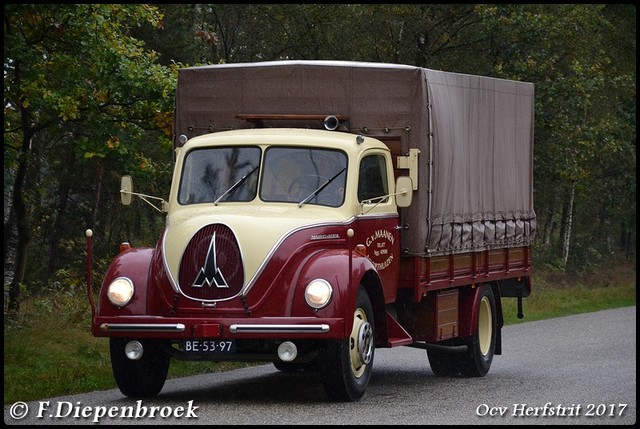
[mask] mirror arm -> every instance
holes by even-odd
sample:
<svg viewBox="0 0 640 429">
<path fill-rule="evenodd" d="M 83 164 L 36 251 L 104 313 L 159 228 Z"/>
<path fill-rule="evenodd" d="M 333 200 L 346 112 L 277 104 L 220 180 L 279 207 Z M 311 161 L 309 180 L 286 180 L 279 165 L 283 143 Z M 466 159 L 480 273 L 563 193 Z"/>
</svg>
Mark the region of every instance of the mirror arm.
<svg viewBox="0 0 640 429">
<path fill-rule="evenodd" d="M 403 190 L 403 191 L 385 195 L 378 197 L 372 198 L 367 200 L 363 200 L 360 204 L 359 203 L 362 214 L 366 214 L 378 205 L 385 199 L 389 197 L 400 195 L 404 195 L 408 192 L 407 190 Z M 364 205 L 367 204 L 372 204 L 374 200 L 378 201 L 364 213 Z"/>
<path fill-rule="evenodd" d="M 129 191 L 122 189 L 119 191 L 124 194 L 127 194 L 139 196 L 140 198 L 152 207 L 161 213 L 166 212 L 166 202 L 161 198 L 148 195 Z M 147 199 L 148 198 L 157 200 L 161 202 L 161 208 L 159 208 Z"/>
</svg>

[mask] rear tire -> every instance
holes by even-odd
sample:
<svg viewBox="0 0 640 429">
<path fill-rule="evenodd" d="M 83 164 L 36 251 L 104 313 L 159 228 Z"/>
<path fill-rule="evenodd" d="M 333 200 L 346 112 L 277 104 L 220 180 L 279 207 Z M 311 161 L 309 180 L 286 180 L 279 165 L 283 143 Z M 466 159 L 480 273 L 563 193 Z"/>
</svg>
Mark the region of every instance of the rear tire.
<svg viewBox="0 0 640 429">
<path fill-rule="evenodd" d="M 477 329 L 473 335 L 463 340 L 462 345 L 467 345 L 467 351 L 448 350 L 444 347 L 434 348 L 428 348 L 427 353 L 431 368 L 435 375 L 449 377 L 461 375 L 468 377 L 482 377 L 488 373 L 494 356 L 497 330 L 497 317 L 495 296 L 490 285 L 485 284 L 481 287 L 477 310 Z"/>
<path fill-rule="evenodd" d="M 462 374 L 469 377 L 482 377 L 487 374 L 491 366 L 494 355 L 497 331 L 497 322 L 496 303 L 494 293 L 490 285 L 484 284 L 481 289 L 480 294 L 477 311 L 477 329 L 475 333 L 467 339 L 468 353 L 465 354 L 462 361 L 461 370 Z"/>
<path fill-rule="evenodd" d="M 364 394 L 369 382 L 374 359 L 375 341 L 375 330 L 372 307 L 368 296 L 364 288 L 359 287 L 353 318 L 353 327 L 349 338 L 344 340 L 327 342 L 323 347 L 318 361 L 325 390 L 331 400 L 341 402 L 354 402 L 360 400 Z"/>
<path fill-rule="evenodd" d="M 138 340 L 143 346 L 143 354 L 139 360 L 130 360 L 125 354 L 125 345 L 131 340 L 122 338 L 110 338 L 110 351 L 113 374 L 119 390 L 127 397 L 140 398 L 147 398 L 156 396 L 162 389 L 166 379 L 170 363 L 170 356 L 163 351 L 159 342 L 154 340 Z"/>
<path fill-rule="evenodd" d="M 461 352 L 450 351 L 443 348 L 427 348 L 427 354 L 431 369 L 436 376 L 445 377 L 452 377 L 460 374 L 461 362 Z"/>
</svg>

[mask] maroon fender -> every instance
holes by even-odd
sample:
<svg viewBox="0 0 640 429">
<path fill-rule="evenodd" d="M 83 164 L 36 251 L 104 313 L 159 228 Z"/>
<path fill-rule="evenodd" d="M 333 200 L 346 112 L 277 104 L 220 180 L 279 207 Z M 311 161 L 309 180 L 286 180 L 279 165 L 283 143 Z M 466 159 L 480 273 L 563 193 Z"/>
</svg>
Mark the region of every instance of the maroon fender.
<svg viewBox="0 0 640 429">
<path fill-rule="evenodd" d="M 149 274 L 149 270 L 154 248 L 132 248 L 117 255 L 111 264 L 104 278 L 100 292 L 97 310 L 97 315 L 101 316 L 146 315 L 146 305 L 147 289 Z M 118 277 L 127 277 L 134 283 L 134 294 L 130 302 L 124 307 L 119 309 L 110 302 L 106 295 L 107 289 L 110 283 Z"/>
<path fill-rule="evenodd" d="M 309 259 L 302 270 L 297 282 L 295 297 L 291 315 L 296 316 L 314 314 L 318 317 L 335 318 L 345 318 L 345 336 L 349 335 L 356 301 L 358 287 L 361 280 L 368 271 L 375 271 L 373 264 L 369 259 L 349 250 L 337 249 L 319 252 Z M 304 300 L 305 287 L 313 280 L 319 278 L 329 281 L 333 289 L 332 299 L 327 306 L 319 310 L 311 310 Z"/>
</svg>

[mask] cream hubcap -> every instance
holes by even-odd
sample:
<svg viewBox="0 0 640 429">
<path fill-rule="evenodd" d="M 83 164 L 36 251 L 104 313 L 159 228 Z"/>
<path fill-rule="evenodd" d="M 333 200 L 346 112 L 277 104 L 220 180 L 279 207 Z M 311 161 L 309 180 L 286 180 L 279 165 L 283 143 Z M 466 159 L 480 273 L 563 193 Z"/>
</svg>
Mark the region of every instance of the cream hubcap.
<svg viewBox="0 0 640 429">
<path fill-rule="evenodd" d="M 373 334 L 371 325 L 367 320 L 366 313 L 359 307 L 354 314 L 354 321 L 352 330 L 349 341 L 351 369 L 354 376 L 359 377 L 363 374 L 367 364 L 371 362 L 373 351 Z"/>
<path fill-rule="evenodd" d="M 489 352 L 491 344 L 493 326 L 492 325 L 492 312 L 490 303 L 488 297 L 482 297 L 479 308 L 478 334 L 480 349 L 483 356 L 486 356 Z"/>
</svg>

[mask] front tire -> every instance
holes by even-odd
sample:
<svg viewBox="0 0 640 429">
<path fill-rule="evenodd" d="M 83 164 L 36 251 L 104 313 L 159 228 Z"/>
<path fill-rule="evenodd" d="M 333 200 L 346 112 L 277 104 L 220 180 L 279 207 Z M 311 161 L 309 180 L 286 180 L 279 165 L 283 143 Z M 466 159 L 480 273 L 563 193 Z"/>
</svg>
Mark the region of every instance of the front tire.
<svg viewBox="0 0 640 429">
<path fill-rule="evenodd" d="M 140 398 L 147 398 L 156 396 L 162 389 L 166 379 L 170 363 L 170 356 L 163 351 L 158 341 L 150 340 L 138 340 L 143 346 L 143 355 L 137 360 L 131 360 L 125 354 L 125 346 L 129 340 L 122 338 L 110 338 L 110 351 L 113 374 L 119 390 L 127 397 Z"/>
<path fill-rule="evenodd" d="M 322 349 L 319 361 L 323 383 L 327 394 L 333 401 L 346 402 L 354 402 L 360 400 L 364 394 L 369 382 L 374 359 L 375 341 L 375 328 L 372 307 L 368 295 L 363 287 L 359 287 L 353 318 L 353 325 L 350 337 L 344 340 L 328 342 Z"/>
</svg>

